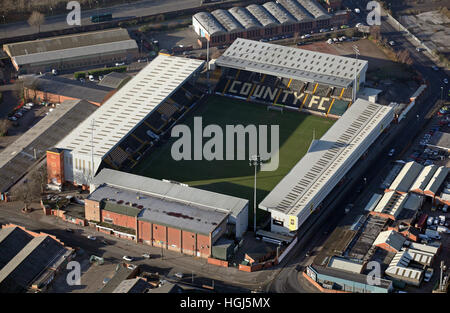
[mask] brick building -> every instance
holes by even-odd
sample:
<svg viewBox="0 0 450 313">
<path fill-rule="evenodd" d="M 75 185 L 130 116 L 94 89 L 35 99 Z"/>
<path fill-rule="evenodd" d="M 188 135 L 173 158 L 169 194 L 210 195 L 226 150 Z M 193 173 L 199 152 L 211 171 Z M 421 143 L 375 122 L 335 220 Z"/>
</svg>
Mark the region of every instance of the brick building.
<svg viewBox="0 0 450 313">
<path fill-rule="evenodd" d="M 212 46 L 222 45 L 231 43 L 237 38 L 256 39 L 267 38 L 278 36 L 300 34 L 306 34 L 324 28 L 333 27 L 338 27 L 348 23 L 350 14 L 346 11 L 338 11 L 332 14 L 327 12 L 321 5 L 314 0 L 279 0 L 275 2 L 267 2 L 261 5 L 255 4 L 248 5 L 247 7 L 234 7 L 227 10 L 220 9 L 210 12 L 199 12 L 192 17 L 192 23 L 194 31 L 200 36 L 199 42 L 202 46 L 208 39 Z M 330 1 L 330 5 L 335 9 L 341 6 L 335 1 Z"/>
<path fill-rule="evenodd" d="M 224 233 L 240 238 L 247 229 L 248 221 L 248 200 L 233 197 L 193 188 L 183 185 L 153 179 L 104 168 L 94 179 L 91 188 L 92 192 L 85 201 L 85 216 L 87 220 L 96 223 L 99 231 L 134 240 L 137 242 L 205 258 L 211 256 L 212 246 Z"/>
<path fill-rule="evenodd" d="M 24 79 L 24 98 L 30 101 L 38 102 L 45 101 L 51 103 L 61 103 L 67 100 L 85 100 L 95 105 L 99 106 L 110 97 L 114 94 L 115 90 L 112 88 L 97 85 L 91 82 L 87 82 L 83 83 L 79 81 L 46 74 L 47 75 L 35 76 L 26 76 Z"/>
</svg>

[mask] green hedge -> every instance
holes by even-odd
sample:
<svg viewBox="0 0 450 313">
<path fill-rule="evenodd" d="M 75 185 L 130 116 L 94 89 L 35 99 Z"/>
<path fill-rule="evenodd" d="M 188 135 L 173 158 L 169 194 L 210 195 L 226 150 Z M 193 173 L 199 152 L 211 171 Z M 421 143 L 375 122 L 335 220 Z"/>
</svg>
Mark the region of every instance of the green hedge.
<svg viewBox="0 0 450 313">
<path fill-rule="evenodd" d="M 85 78 L 86 77 L 86 73 L 84 72 L 75 72 L 74 75 L 75 79 L 78 80 L 81 78 Z"/>
<path fill-rule="evenodd" d="M 127 66 L 121 66 L 117 67 L 112 67 L 108 68 L 96 69 L 88 71 L 88 75 L 98 76 L 100 75 L 104 75 L 108 74 L 112 72 L 126 72 L 127 68 Z"/>
<path fill-rule="evenodd" d="M 121 66 L 117 67 L 113 67 L 96 69 L 91 70 L 86 73 L 87 72 L 75 72 L 74 75 L 75 79 L 79 80 L 81 78 L 86 78 L 86 76 L 91 75 L 97 77 L 100 75 L 104 75 L 108 74 L 112 72 L 126 72 L 127 70 L 127 66 Z"/>
</svg>

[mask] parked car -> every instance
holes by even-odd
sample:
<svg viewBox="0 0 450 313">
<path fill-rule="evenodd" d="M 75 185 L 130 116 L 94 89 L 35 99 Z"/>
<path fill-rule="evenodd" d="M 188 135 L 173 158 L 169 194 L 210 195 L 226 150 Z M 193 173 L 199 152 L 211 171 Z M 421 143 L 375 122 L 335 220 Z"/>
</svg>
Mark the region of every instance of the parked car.
<svg viewBox="0 0 450 313">
<path fill-rule="evenodd" d="M 116 68 L 118 66 L 124 66 L 125 64 L 125 62 L 119 62 L 115 63 Z"/>
<path fill-rule="evenodd" d="M 429 282 L 431 279 L 434 273 L 434 269 L 432 268 L 428 268 L 425 273 L 424 277 L 424 281 L 427 282 Z"/>
<path fill-rule="evenodd" d="M 183 278 L 183 274 L 179 272 L 177 272 L 176 274 L 175 272 L 175 277 L 178 277 L 176 278 L 182 279 Z"/>
<path fill-rule="evenodd" d="M 87 238 L 91 240 L 96 240 L 96 237 L 91 235 L 88 235 Z"/>
<path fill-rule="evenodd" d="M 73 233 L 74 232 L 73 229 L 69 228 L 64 229 L 67 231 L 65 232 Z"/>
<path fill-rule="evenodd" d="M 448 79 L 446 78 L 444 78 L 443 82 L 446 84 L 448 84 Z"/>
<path fill-rule="evenodd" d="M 435 65 L 433 65 L 432 68 L 433 70 L 437 71 L 440 69 Z"/>
<path fill-rule="evenodd" d="M 125 256 L 127 255 L 123 256 L 123 260 L 130 262 L 134 261 L 133 260 L 133 258 L 129 256 Z"/>
<path fill-rule="evenodd" d="M 389 157 L 392 157 L 395 153 L 395 149 L 394 148 L 390 150 L 388 154 Z"/>
<path fill-rule="evenodd" d="M 88 77 L 90 81 L 93 81 L 91 82 L 95 81 L 94 76 L 93 75 L 89 75 L 89 77 Z"/>
<path fill-rule="evenodd" d="M 34 103 L 30 102 L 28 103 L 27 104 L 26 102 L 25 107 L 33 107 L 34 105 Z"/>
<path fill-rule="evenodd" d="M 389 41 L 389 45 L 391 46 L 395 46 L 395 41 Z"/>
<path fill-rule="evenodd" d="M 146 253 L 142 254 L 143 257 L 147 259 L 150 259 L 151 257 L 152 256 L 148 253 Z"/>
</svg>

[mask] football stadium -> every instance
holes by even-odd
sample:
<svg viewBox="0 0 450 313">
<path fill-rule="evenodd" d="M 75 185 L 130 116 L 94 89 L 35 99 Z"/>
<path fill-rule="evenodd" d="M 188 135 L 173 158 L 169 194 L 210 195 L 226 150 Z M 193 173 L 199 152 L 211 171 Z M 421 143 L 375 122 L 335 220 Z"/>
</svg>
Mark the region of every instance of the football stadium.
<svg viewBox="0 0 450 313">
<path fill-rule="evenodd" d="M 245 140 L 245 159 L 234 161 L 227 158 L 211 160 L 201 159 L 176 161 L 172 155 L 172 147 L 177 138 L 171 138 L 171 132 L 175 126 L 182 124 L 187 126 L 194 142 L 200 138 L 201 148 L 209 138 L 203 132 L 204 126 L 217 125 L 223 130 L 228 125 L 258 126 L 267 125 L 269 134 L 271 125 L 279 125 L 279 167 L 274 171 L 257 171 L 257 206 L 271 215 L 271 232 L 289 233 L 297 230 L 320 205 L 394 118 L 392 108 L 355 98 L 359 88 L 364 85 L 368 65 L 366 61 L 239 38 L 215 61 L 216 67 L 211 76 L 213 87 L 209 90 L 197 81 L 204 67 L 204 61 L 161 54 L 51 150 L 46 153 L 49 178 L 53 184 L 70 183 L 88 188 L 94 176 L 105 167 L 144 176 L 180 183 L 214 192 L 250 200 L 249 207 L 253 207 L 254 168 L 249 163 L 249 140 Z M 202 128 L 196 131 L 194 121 L 201 116 Z"/>
</svg>

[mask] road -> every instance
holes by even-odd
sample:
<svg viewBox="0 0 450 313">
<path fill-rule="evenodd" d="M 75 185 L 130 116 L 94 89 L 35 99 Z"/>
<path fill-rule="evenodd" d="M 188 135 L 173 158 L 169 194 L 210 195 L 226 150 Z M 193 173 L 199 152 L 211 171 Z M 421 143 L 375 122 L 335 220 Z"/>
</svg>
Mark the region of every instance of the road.
<svg viewBox="0 0 450 313">
<path fill-rule="evenodd" d="M 407 148 L 410 142 L 417 136 L 428 121 L 425 117 L 429 111 L 433 108 L 440 97 L 441 93 L 441 86 L 445 86 L 443 83 L 443 79 L 448 77 L 445 69 L 438 71 L 434 71 L 431 67 L 435 64 L 428 54 L 423 52 L 417 52 L 416 47 L 405 35 L 386 21 L 386 17 L 382 17 L 381 33 L 390 39 L 395 41 L 397 46 L 408 50 L 414 62 L 413 67 L 419 71 L 428 82 L 429 86 L 429 97 L 410 111 L 407 117 L 398 126 L 394 126 L 384 138 L 380 138 L 377 142 L 378 147 L 372 147 L 372 153 L 377 156 L 371 159 L 374 161 L 365 160 L 371 163 L 369 170 L 362 173 L 358 170 L 350 175 L 357 177 L 369 177 L 369 183 L 373 183 L 377 180 L 382 180 L 380 173 L 385 172 L 386 167 L 390 167 L 390 161 L 387 155 L 387 151 L 394 147 L 398 152 L 403 151 Z M 284 293 L 311 292 L 302 282 L 296 269 L 298 265 L 302 268 L 306 265 L 311 263 L 309 259 L 305 257 L 305 253 L 315 247 L 319 247 L 324 240 L 323 232 L 334 228 L 342 216 L 334 213 L 331 218 L 314 232 L 316 234 L 309 243 L 303 246 L 298 245 L 288 258 L 283 268 L 272 282 L 265 286 L 265 290 L 269 292 Z M 353 191 L 342 202 L 341 206 L 353 202 L 357 196 Z M 444 95 L 447 95 L 447 91 L 444 91 Z M 363 5 L 359 5 L 361 10 Z M 353 8 L 356 6 L 348 6 Z"/>
<path fill-rule="evenodd" d="M 115 20 L 145 16 L 198 7 L 200 6 L 200 0 L 145 0 L 128 4 L 122 4 L 107 8 L 93 9 L 85 9 L 81 8 L 82 25 L 87 25 L 92 24 L 89 17 L 95 14 L 108 13 L 112 13 Z M 0 26 L 0 39 L 24 35 L 36 34 L 38 31 L 37 27 L 32 27 L 26 22 L 17 22 Z M 66 19 L 68 15 L 58 15 L 54 16 L 46 17 L 45 24 L 41 26 L 41 32 L 51 31 L 71 28 L 75 26 L 68 25 Z"/>
</svg>

